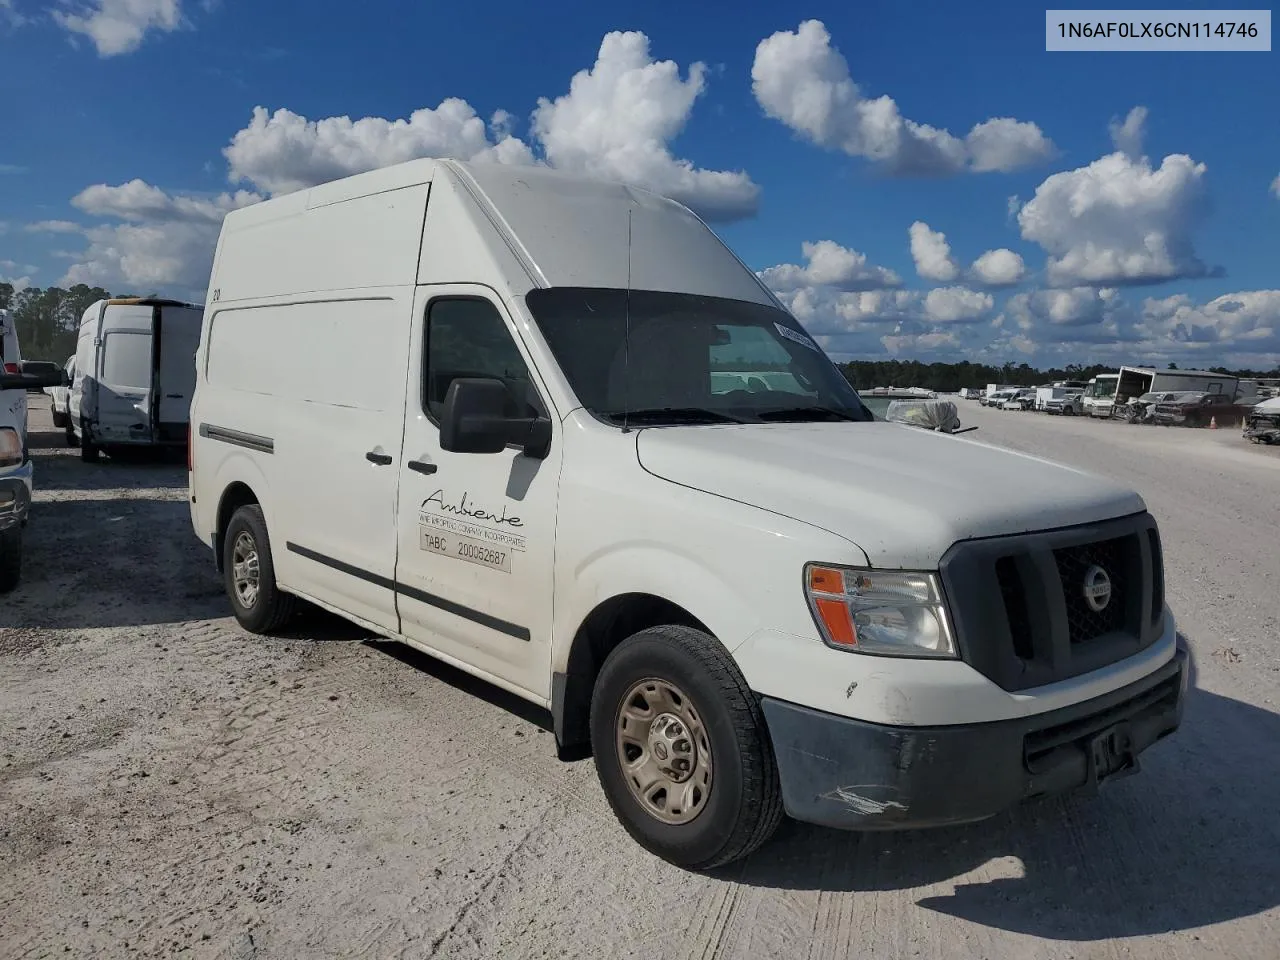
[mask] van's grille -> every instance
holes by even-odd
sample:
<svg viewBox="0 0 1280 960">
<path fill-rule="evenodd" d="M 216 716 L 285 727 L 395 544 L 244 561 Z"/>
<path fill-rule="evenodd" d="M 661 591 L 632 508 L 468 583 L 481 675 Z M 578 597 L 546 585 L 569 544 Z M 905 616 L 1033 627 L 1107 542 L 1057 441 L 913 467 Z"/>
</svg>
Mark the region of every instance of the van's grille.
<svg viewBox="0 0 1280 960">
<path fill-rule="evenodd" d="M 1125 627 L 1126 552 L 1136 550 L 1136 534 L 1123 538 L 1061 549 L 1054 552 L 1066 605 L 1070 643 L 1075 644 L 1084 643 Z M 1096 568 L 1102 571 L 1109 581 L 1111 593 L 1103 611 L 1094 611 L 1085 595 L 1086 577 Z"/>
<path fill-rule="evenodd" d="M 1106 523 L 958 543 L 942 558 L 941 571 L 963 658 L 1006 690 L 1024 689 L 1069 678 L 1130 656 L 1154 642 L 1163 630 L 1164 597 L 1162 553 L 1154 519 L 1146 512 Z M 1095 589 L 1091 606 L 1086 588 L 1110 584 L 1109 596 Z"/>
</svg>

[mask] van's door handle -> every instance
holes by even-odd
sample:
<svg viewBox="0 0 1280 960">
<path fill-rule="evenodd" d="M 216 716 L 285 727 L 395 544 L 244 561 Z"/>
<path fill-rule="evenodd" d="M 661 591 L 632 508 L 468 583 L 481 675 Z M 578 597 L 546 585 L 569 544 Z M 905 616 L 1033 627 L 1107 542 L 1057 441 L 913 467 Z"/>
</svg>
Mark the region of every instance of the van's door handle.
<svg viewBox="0 0 1280 960">
<path fill-rule="evenodd" d="M 433 474 L 437 471 L 437 465 L 418 460 L 411 460 L 406 464 L 410 469 L 420 473 L 428 475 Z"/>
<path fill-rule="evenodd" d="M 380 465 L 388 465 L 392 463 L 393 457 L 388 454 L 381 454 L 371 451 L 366 453 L 366 459 L 373 463 Z"/>
</svg>

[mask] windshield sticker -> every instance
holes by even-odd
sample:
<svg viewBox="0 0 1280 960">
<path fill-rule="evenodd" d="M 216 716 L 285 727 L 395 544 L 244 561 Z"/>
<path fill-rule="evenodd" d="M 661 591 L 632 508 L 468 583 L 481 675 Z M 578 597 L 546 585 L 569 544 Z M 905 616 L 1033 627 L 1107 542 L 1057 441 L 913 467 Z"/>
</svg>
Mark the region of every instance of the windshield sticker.
<svg viewBox="0 0 1280 960">
<path fill-rule="evenodd" d="M 775 326 L 781 335 L 785 338 L 797 343 L 801 344 L 814 351 L 818 351 L 819 349 L 815 342 L 806 336 L 782 324 L 775 322 Z"/>
</svg>

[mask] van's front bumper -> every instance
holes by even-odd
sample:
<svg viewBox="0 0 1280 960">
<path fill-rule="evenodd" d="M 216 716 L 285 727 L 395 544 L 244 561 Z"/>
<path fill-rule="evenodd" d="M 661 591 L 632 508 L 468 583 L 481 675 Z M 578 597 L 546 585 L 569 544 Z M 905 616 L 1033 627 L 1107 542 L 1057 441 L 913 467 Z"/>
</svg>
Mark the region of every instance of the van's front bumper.
<svg viewBox="0 0 1280 960">
<path fill-rule="evenodd" d="M 794 819 L 842 829 L 873 830 L 915 828 L 980 821 L 1028 799 L 1097 785 L 1102 780 L 1135 772 L 1139 753 L 1180 726 L 1188 682 L 1188 654 L 1179 646 L 1172 660 L 1140 680 L 1105 695 L 1047 713 L 998 722 L 938 727 L 897 727 L 861 722 L 764 696 L 762 703 L 779 767 L 785 810 Z"/>
<path fill-rule="evenodd" d="M 0 531 L 25 524 L 30 507 L 33 470 L 32 462 L 28 459 L 21 466 L 0 470 Z"/>
</svg>

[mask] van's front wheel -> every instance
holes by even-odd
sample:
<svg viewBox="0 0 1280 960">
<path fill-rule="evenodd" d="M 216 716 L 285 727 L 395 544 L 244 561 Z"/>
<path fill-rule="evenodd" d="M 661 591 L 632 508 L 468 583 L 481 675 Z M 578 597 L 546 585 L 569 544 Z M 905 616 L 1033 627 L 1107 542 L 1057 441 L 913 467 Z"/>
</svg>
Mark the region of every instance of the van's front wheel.
<svg viewBox="0 0 1280 960">
<path fill-rule="evenodd" d="M 745 857 L 771 837 L 784 813 L 776 763 L 760 706 L 729 654 L 716 639 L 700 631 L 680 626 L 659 626 L 642 631 L 624 641 L 608 656 L 596 682 L 591 706 L 591 738 L 597 772 L 616 817 L 641 846 L 669 862 L 688 869 L 705 870 Z"/>
<path fill-rule="evenodd" d="M 236 509 L 223 536 L 223 563 L 224 585 L 237 620 L 248 631 L 258 634 L 270 633 L 285 624 L 293 615 L 296 601 L 292 595 L 280 591 L 276 585 L 270 543 L 262 510 L 256 503 Z"/>
</svg>

